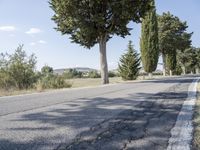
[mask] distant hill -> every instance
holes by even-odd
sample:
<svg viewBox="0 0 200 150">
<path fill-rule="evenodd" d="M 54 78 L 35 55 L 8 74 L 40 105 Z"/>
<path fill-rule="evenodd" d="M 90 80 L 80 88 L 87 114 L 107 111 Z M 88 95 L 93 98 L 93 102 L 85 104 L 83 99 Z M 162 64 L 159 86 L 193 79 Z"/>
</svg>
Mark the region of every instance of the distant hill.
<svg viewBox="0 0 200 150">
<path fill-rule="evenodd" d="M 74 67 L 76 68 L 71 68 L 59 69 L 55 69 L 54 72 L 56 74 L 62 75 L 64 72 L 65 71 L 71 69 L 75 69 L 80 72 L 86 73 L 92 71 L 99 71 L 97 70 L 92 68 L 82 67 Z"/>
</svg>

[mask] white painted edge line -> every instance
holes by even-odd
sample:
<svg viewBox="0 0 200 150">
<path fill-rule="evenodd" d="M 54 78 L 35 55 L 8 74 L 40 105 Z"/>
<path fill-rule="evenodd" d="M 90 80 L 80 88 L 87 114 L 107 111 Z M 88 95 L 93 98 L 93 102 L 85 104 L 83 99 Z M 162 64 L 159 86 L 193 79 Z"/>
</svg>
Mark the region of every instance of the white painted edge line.
<svg viewBox="0 0 200 150">
<path fill-rule="evenodd" d="M 175 125 L 172 129 L 171 132 L 171 136 L 169 140 L 167 150 L 190 150 L 191 148 L 192 137 L 193 127 L 192 119 L 193 117 L 193 108 L 194 108 L 197 97 L 197 88 L 198 82 L 200 79 L 200 77 L 197 78 L 196 77 L 190 85 L 188 91 L 188 97 L 184 102 L 177 118 Z"/>
</svg>

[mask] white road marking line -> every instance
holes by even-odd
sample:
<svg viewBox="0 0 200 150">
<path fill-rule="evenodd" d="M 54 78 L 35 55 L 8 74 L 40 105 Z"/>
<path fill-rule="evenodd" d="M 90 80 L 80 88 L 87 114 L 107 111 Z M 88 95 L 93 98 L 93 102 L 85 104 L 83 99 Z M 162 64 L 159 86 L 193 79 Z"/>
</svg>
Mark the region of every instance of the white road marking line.
<svg viewBox="0 0 200 150">
<path fill-rule="evenodd" d="M 183 104 L 182 108 L 177 118 L 177 120 L 175 126 L 172 128 L 171 133 L 171 138 L 169 139 L 168 146 L 167 150 L 190 150 L 191 148 L 192 135 L 193 127 L 192 121 L 193 113 L 194 112 L 193 109 L 194 108 L 197 95 L 197 88 L 198 82 L 200 79 L 200 77 L 199 77 L 195 79 L 194 80 L 190 85 L 188 91 L 188 97 Z"/>
</svg>

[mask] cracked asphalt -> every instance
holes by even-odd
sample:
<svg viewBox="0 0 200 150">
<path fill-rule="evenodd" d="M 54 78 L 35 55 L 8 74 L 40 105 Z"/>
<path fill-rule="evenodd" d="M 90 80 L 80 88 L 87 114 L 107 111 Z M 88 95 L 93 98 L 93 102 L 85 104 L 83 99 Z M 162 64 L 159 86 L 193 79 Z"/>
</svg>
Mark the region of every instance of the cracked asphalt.
<svg viewBox="0 0 200 150">
<path fill-rule="evenodd" d="M 136 82 L 129 82 L 120 84 L 96 87 L 92 88 L 74 89 L 62 90 L 44 93 L 0 98 L 0 150 L 50 150 L 54 149 L 61 150 L 119 150 L 163 150 L 167 149 L 168 143 L 170 136 L 170 131 L 175 124 L 177 116 L 188 93 L 188 87 L 192 82 L 195 76 L 188 76 L 186 77 L 177 77 Z"/>
</svg>

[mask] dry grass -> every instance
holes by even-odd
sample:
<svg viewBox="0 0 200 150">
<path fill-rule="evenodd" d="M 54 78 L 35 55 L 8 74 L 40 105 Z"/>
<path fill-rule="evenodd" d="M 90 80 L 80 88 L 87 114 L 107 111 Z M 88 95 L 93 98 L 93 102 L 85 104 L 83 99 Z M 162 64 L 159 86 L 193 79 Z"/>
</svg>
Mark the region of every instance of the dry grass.
<svg viewBox="0 0 200 150">
<path fill-rule="evenodd" d="M 38 92 L 38 91 L 34 89 L 26 90 L 11 90 L 13 89 L 9 90 L 6 90 L 0 89 L 0 97 L 5 96 L 21 95 L 24 94 L 29 94 Z"/>
<path fill-rule="evenodd" d="M 65 81 L 72 84 L 72 88 L 84 87 L 88 87 L 97 86 L 101 85 L 101 78 L 83 78 L 79 79 L 69 79 Z M 5 96 L 18 95 L 25 94 L 29 94 L 33 93 L 49 91 L 54 90 L 52 89 L 44 89 L 40 86 L 37 86 L 36 89 L 22 90 L 17 90 L 11 89 L 7 91 L 5 90 L 1 90 L 0 88 L 0 97 Z M 111 84 L 118 83 L 119 83 L 126 82 L 124 81 L 119 77 L 115 77 L 113 78 L 109 78 Z M 150 78 L 146 77 L 144 78 L 143 76 L 139 76 L 137 80 L 144 80 L 144 79 L 148 80 Z M 153 76 L 153 78 L 162 78 L 162 76 Z"/>
<path fill-rule="evenodd" d="M 101 85 L 101 78 L 82 78 L 78 79 L 70 79 L 66 80 L 67 82 L 72 83 L 72 88 L 83 87 L 88 87 Z M 119 83 L 126 82 L 122 80 L 121 77 L 115 77 L 113 78 L 109 78 L 110 83 L 113 84 L 115 83 Z M 139 76 L 137 80 L 147 80 L 150 78 L 147 76 Z M 161 76 L 153 76 L 153 79 L 157 78 L 161 78 L 164 76 L 159 75 Z"/>
<path fill-rule="evenodd" d="M 193 145 L 193 149 L 196 150 L 200 150 L 200 82 L 198 85 L 198 91 L 197 100 L 195 108 L 194 119 L 194 130 Z"/>
<path fill-rule="evenodd" d="M 82 87 L 86 87 L 95 86 L 101 85 L 101 78 L 85 78 L 80 79 L 69 79 L 65 81 L 69 81 L 67 82 L 72 83 L 72 88 Z M 118 77 L 114 77 L 116 78 L 112 78 L 108 79 L 110 80 L 110 83 L 119 83 L 124 81 L 120 78 Z"/>
</svg>

